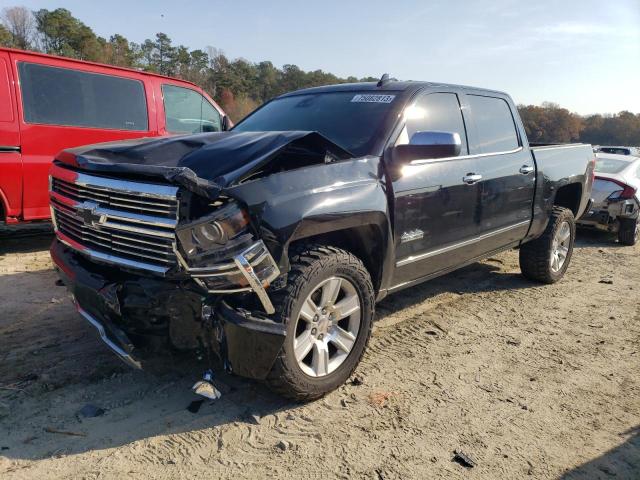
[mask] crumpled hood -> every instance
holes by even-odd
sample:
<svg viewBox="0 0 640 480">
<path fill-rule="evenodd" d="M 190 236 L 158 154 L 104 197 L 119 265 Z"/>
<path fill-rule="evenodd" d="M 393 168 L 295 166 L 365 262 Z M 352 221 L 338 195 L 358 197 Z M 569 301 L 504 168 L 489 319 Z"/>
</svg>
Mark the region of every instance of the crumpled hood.
<svg viewBox="0 0 640 480">
<path fill-rule="evenodd" d="M 232 185 L 268 163 L 288 149 L 297 149 L 341 159 L 352 158 L 351 154 L 319 133 L 307 131 L 256 132 L 235 132 L 231 131 L 159 138 L 148 138 L 91 145 L 64 150 L 57 155 L 56 160 L 79 169 L 93 172 L 123 174 L 129 173 L 161 178 L 184 187 L 208 198 L 216 198 L 222 189 Z"/>
</svg>

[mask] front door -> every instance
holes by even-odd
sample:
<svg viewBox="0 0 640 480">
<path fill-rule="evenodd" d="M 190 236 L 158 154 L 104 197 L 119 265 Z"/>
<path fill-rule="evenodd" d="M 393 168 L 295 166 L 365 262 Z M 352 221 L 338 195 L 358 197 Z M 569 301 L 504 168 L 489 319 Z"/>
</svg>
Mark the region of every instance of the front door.
<svg viewBox="0 0 640 480">
<path fill-rule="evenodd" d="M 436 131 L 457 132 L 463 141 L 460 157 L 441 159 L 429 159 L 414 161 L 412 165 L 391 169 L 395 172 L 393 180 L 396 265 L 393 286 L 398 287 L 407 282 L 421 278 L 464 262 L 472 258 L 470 245 L 477 234 L 477 212 L 480 190 L 473 176 L 477 169 L 477 160 L 468 156 L 466 133 L 458 95 L 452 92 L 438 92 L 421 95 L 415 103 L 405 110 L 405 125 L 396 144 L 407 143 L 416 131 Z"/>
</svg>

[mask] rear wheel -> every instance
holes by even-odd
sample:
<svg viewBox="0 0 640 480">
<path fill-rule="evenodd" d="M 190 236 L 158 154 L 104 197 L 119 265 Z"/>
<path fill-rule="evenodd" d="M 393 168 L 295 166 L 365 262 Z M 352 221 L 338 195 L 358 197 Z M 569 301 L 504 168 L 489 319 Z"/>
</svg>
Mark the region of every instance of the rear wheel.
<svg viewBox="0 0 640 480">
<path fill-rule="evenodd" d="M 287 324 L 287 333 L 284 345 L 267 379 L 268 385 L 278 393 L 296 400 L 313 400 L 336 388 L 346 381 L 360 361 L 370 336 L 374 309 L 374 291 L 369 274 L 360 260 L 348 252 L 332 247 L 314 247 L 305 248 L 291 259 L 291 270 L 288 276 L 287 286 L 273 296 L 277 317 Z"/>
<path fill-rule="evenodd" d="M 640 238 L 640 217 L 637 219 L 620 219 L 620 227 L 618 233 L 618 239 L 621 244 L 629 246 L 632 246 L 636 244 Z"/>
<path fill-rule="evenodd" d="M 573 214 L 568 208 L 554 207 L 548 224 L 542 236 L 521 246 L 519 253 L 519 258 L 521 270 L 524 276 L 530 279 L 545 283 L 555 283 L 563 277 L 569 265 L 574 245 L 576 228 Z"/>
</svg>

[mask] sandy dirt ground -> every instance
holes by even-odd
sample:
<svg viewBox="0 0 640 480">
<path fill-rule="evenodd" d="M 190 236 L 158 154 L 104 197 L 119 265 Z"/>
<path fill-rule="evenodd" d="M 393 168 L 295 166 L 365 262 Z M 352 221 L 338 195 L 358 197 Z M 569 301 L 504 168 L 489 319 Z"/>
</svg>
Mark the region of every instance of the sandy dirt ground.
<svg viewBox="0 0 640 480">
<path fill-rule="evenodd" d="M 76 314 L 64 288 L 56 285 L 47 250 L 51 236 L 0 239 L 0 477 L 6 479 L 39 478 L 316 478 L 547 479 L 640 479 L 640 247 L 621 247 L 605 234 L 581 233 L 567 277 L 555 286 L 539 286 L 520 277 L 516 252 L 509 252 L 386 299 L 377 307 L 377 320 L 370 347 L 353 380 L 319 401 L 299 405 L 280 399 L 259 383 L 219 373 L 217 378 L 224 397 L 216 402 L 205 402 L 196 414 L 186 409 L 196 397 L 188 390 L 201 371 L 174 372 L 159 376 L 128 370 L 98 339 L 95 331 Z M 105 410 L 105 414 L 87 419 L 77 412 L 88 403 Z M 476 462 L 472 469 L 451 460 L 459 450 Z"/>
</svg>

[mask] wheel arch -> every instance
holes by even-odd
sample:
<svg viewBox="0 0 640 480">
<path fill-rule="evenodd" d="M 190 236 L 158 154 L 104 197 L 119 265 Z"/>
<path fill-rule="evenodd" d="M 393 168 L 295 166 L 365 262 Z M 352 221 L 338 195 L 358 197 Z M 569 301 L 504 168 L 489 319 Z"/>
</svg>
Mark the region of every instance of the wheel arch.
<svg viewBox="0 0 640 480">
<path fill-rule="evenodd" d="M 387 248 L 390 240 L 385 218 L 379 219 L 384 221 L 373 221 L 363 222 L 356 216 L 350 215 L 340 220 L 334 219 L 326 229 L 319 229 L 315 222 L 302 222 L 291 239 L 287 246 L 287 251 L 304 244 L 312 244 L 332 246 L 348 251 L 361 260 L 371 277 L 375 292 L 378 293 L 381 287 L 385 270 L 385 259 L 387 255 Z"/>
<path fill-rule="evenodd" d="M 578 183 L 569 183 L 558 188 L 554 197 L 553 206 L 563 207 L 571 210 L 577 219 L 578 216 L 582 199 L 582 184 Z"/>
</svg>

